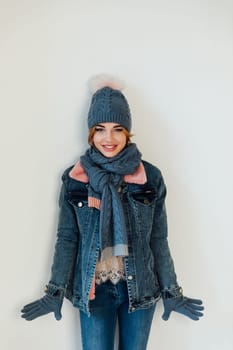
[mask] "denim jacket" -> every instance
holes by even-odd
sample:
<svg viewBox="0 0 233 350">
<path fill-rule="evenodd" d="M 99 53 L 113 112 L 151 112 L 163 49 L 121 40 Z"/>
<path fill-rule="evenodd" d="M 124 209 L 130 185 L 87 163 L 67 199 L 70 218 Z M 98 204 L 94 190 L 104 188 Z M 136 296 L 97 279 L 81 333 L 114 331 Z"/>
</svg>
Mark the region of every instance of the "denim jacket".
<svg viewBox="0 0 233 350">
<path fill-rule="evenodd" d="M 124 258 L 125 271 L 129 298 L 129 312 L 150 307 L 160 298 L 161 294 L 172 292 L 173 295 L 178 295 L 180 290 L 177 281 L 172 258 L 170 254 L 167 238 L 167 221 L 165 205 L 166 188 L 160 170 L 148 162 L 142 161 L 146 172 L 147 182 L 142 185 L 127 183 L 123 183 L 119 190 L 125 215 L 128 238 L 128 245 L 129 255 Z M 63 294 L 78 308 L 89 315 L 89 295 L 99 254 L 99 209 L 87 207 L 88 183 L 83 182 L 72 179 L 69 175 L 72 166 L 64 172 L 62 178 L 63 182 L 59 202 L 60 210 L 55 250 L 51 274 L 51 278 L 45 292 L 53 295 L 59 291 Z"/>
</svg>

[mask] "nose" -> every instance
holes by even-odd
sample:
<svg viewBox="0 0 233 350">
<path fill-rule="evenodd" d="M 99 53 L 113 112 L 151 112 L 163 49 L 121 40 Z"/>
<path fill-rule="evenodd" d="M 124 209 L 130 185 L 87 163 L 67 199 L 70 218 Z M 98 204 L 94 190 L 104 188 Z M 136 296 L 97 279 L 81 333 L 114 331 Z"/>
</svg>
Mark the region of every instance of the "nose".
<svg viewBox="0 0 233 350">
<path fill-rule="evenodd" d="M 112 142 L 113 138 L 113 136 L 111 130 L 107 130 L 105 136 L 105 138 L 106 142 L 110 142 L 108 143 Z"/>
</svg>

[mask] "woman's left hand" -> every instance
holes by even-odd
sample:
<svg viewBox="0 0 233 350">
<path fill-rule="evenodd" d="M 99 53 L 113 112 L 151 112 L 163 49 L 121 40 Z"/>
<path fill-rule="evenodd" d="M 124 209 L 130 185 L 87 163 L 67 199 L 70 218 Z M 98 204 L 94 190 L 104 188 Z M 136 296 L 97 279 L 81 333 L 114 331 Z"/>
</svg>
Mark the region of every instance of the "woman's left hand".
<svg viewBox="0 0 233 350">
<path fill-rule="evenodd" d="M 202 310 L 204 310 L 204 308 L 202 305 L 202 300 L 189 298 L 182 295 L 180 296 L 168 298 L 163 298 L 164 310 L 162 317 L 163 320 L 168 320 L 172 311 L 174 311 L 182 314 L 192 319 L 193 320 L 199 320 L 199 318 L 203 316 Z"/>
</svg>

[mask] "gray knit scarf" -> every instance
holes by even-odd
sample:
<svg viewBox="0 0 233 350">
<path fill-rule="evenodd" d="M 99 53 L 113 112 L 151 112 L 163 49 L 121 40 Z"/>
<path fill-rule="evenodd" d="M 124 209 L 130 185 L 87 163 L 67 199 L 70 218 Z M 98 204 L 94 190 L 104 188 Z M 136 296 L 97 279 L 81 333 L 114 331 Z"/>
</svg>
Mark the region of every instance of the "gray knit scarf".
<svg viewBox="0 0 233 350">
<path fill-rule="evenodd" d="M 83 156 L 81 156 L 80 161 L 88 176 L 89 181 L 88 196 L 101 199 L 100 214 L 100 225 L 99 229 L 101 253 L 101 260 L 104 260 L 109 257 L 114 256 L 128 256 L 128 244 L 125 220 L 122 204 L 117 190 L 123 179 L 124 175 L 133 174 L 140 164 L 141 158 L 141 154 L 134 143 L 132 143 L 127 146 L 118 154 L 111 158 L 104 157 L 96 148 L 90 147 Z"/>
</svg>

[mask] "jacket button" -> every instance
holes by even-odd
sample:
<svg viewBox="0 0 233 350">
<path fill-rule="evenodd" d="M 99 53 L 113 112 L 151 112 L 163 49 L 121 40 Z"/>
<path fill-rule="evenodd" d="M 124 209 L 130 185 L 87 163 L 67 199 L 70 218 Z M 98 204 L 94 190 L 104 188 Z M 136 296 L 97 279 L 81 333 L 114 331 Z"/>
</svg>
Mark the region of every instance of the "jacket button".
<svg viewBox="0 0 233 350">
<path fill-rule="evenodd" d="M 79 208 L 82 208 L 83 206 L 83 202 L 78 202 L 78 204 L 77 204 Z"/>
<path fill-rule="evenodd" d="M 129 281 L 133 280 L 133 276 L 131 275 L 129 275 L 128 278 L 128 280 L 131 280 Z"/>
</svg>

